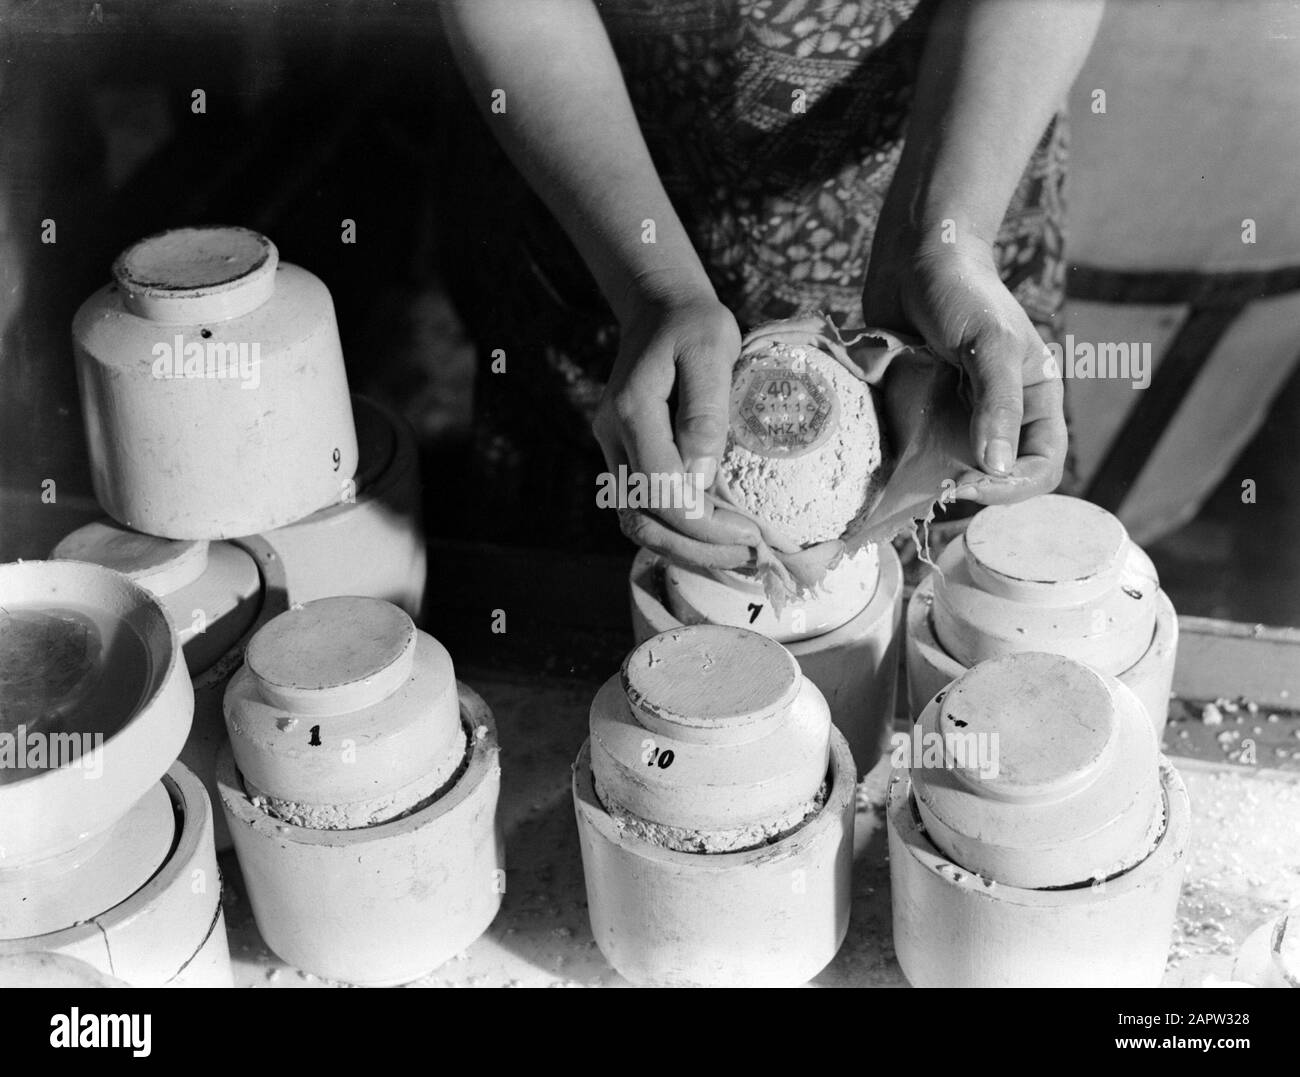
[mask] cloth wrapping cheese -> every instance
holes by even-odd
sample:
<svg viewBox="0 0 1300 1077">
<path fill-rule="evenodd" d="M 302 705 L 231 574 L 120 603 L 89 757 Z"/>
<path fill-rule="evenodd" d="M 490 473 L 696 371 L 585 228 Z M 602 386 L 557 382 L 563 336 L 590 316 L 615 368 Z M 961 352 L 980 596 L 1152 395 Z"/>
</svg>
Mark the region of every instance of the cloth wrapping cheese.
<svg viewBox="0 0 1300 1077">
<path fill-rule="evenodd" d="M 841 558 L 871 543 L 886 541 L 931 519 L 938 504 L 953 500 L 958 477 L 976 467 L 969 443 L 970 412 L 959 367 L 944 360 L 918 341 L 871 328 L 845 337 L 828 317 L 816 315 L 771 323 L 757 328 L 745 336 L 736 368 L 775 349 L 788 354 L 791 346 L 824 352 L 870 388 L 880 429 L 883 458 L 866 492 L 866 500 L 837 537 L 801 546 L 790 530 L 754 513 L 752 491 L 739 489 L 732 469 L 722 466 L 707 496 L 715 502 L 756 521 L 762 538 L 749 568 L 759 576 L 770 600 L 777 608 L 815 587 Z M 727 445 L 732 450 L 736 425 Z"/>
</svg>

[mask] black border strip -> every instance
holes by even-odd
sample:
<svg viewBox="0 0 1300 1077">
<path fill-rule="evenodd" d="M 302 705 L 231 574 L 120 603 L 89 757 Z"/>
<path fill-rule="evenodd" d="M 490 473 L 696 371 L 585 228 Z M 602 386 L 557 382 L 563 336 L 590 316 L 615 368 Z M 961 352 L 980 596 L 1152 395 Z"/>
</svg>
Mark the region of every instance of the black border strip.
<svg viewBox="0 0 1300 1077">
<path fill-rule="evenodd" d="M 1067 280 L 1067 295 L 1070 299 L 1124 305 L 1189 305 L 1195 308 L 1207 306 L 1243 306 L 1254 300 L 1300 291 L 1300 265 L 1257 271 L 1217 272 L 1155 270 L 1117 270 L 1084 264 L 1075 264 L 1070 267 Z"/>
</svg>

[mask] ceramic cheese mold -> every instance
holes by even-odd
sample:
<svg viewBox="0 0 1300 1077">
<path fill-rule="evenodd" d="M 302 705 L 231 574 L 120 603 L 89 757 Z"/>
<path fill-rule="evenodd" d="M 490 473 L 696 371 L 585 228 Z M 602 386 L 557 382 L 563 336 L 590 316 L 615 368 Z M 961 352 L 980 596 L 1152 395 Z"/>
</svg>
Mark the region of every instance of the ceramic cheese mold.
<svg viewBox="0 0 1300 1077">
<path fill-rule="evenodd" d="M 591 707 L 590 734 L 574 766 L 573 787 L 592 930 L 600 950 L 615 969 L 635 984 L 722 986 L 799 984 L 814 976 L 834 957 L 847 931 L 856 769 L 843 736 L 833 727 L 825 701 L 788 651 L 768 637 L 737 627 L 700 625 L 667 631 L 640 644 L 597 695 Z"/>
<path fill-rule="evenodd" d="M 1253 931 L 1241 945 L 1233 968 L 1233 979 L 1240 985 L 1273 988 L 1300 988 L 1300 906 L 1295 906 L 1288 911 L 1268 921 Z"/>
<path fill-rule="evenodd" d="M 243 648 L 256 627 L 287 607 L 287 596 L 276 557 L 257 537 L 225 542 L 170 540 L 136 533 L 110 520 L 92 522 L 64 537 L 52 552 L 52 559 L 80 559 L 116 569 L 142 585 L 161 601 L 176 629 L 193 687 L 194 715 L 179 758 L 203 783 L 214 808 L 213 827 L 216 850 L 228 850 L 232 844 L 222 814 L 214 809 L 219 800 L 215 778 L 217 750 L 226 738 L 221 706 L 226 684 L 242 660 Z"/>
<path fill-rule="evenodd" d="M 803 673 L 824 695 L 837 728 L 843 733 L 863 774 L 875 763 L 894 711 L 903 590 L 902 567 L 891 545 L 870 546 L 833 569 L 817 592 L 786 604 L 778 615 L 756 579 L 738 572 L 701 570 L 673 565 L 644 548 L 634 559 L 629 581 L 634 638 L 639 643 L 656 634 L 695 624 L 714 624 L 753 629 L 783 644 L 797 660 Z"/>
<path fill-rule="evenodd" d="M 421 515 L 419 478 L 413 438 L 408 426 L 382 406 L 357 395 L 352 402 L 361 452 L 355 482 L 340 502 L 297 522 L 261 535 L 223 541 L 171 540 L 137 533 L 107 518 L 83 526 L 61 540 L 50 557 L 89 561 L 117 569 L 137 581 L 162 600 L 178 630 L 195 693 L 194 721 L 180 759 L 202 779 L 214 804 L 219 803 L 215 777 L 217 751 L 226 738 L 222 707 L 225 686 L 242 661 L 244 647 L 256 628 L 292 605 L 339 594 L 358 594 L 393 601 L 415 617 L 421 608 L 427 568 Z M 231 848 L 223 814 L 214 817 L 217 850 Z"/>
<path fill-rule="evenodd" d="M 1190 811 L 1181 778 L 1160 754 L 1147 713 L 1131 690 L 1114 678 L 1060 655 L 1026 651 L 984 661 L 935 696 L 923 710 L 890 782 L 887 813 L 895 949 L 904 974 L 915 987 L 1157 986 L 1163 976 L 1186 859 Z"/>
<path fill-rule="evenodd" d="M 281 614 L 259 629 L 247 646 L 244 665 L 226 689 L 225 716 L 230 739 L 218 757 L 218 786 L 259 931 L 271 949 L 293 966 L 330 979 L 366 985 L 398 984 L 420 978 L 471 944 L 494 919 L 504 891 L 503 844 L 496 816 L 500 777 L 496 731 L 490 710 L 478 696 L 456 681 L 449 653 L 396 606 L 370 597 L 324 598 Z"/>
<path fill-rule="evenodd" d="M 776 608 L 753 573 L 690 568 L 668 563 L 643 549 L 634 562 L 629 585 L 636 641 L 688 624 L 714 624 L 748 628 L 785 644 L 798 660 L 805 675 L 822 691 L 858 765 L 865 771 L 874 764 L 894 709 L 897 662 L 895 644 L 902 618 L 903 571 L 892 546 L 872 544 L 841 560 L 817 587 Z M 719 466 L 719 481 L 731 501 L 793 547 L 836 540 L 871 501 L 883 464 L 880 430 L 870 387 L 838 360 L 812 346 L 772 342 L 745 352 L 734 369 L 726 450 Z"/>
<path fill-rule="evenodd" d="M 220 539 L 272 530 L 336 503 L 357 468 L 357 444 L 332 301 L 323 283 L 307 271 L 280 261 L 275 245 L 263 235 L 237 227 L 182 228 L 146 238 L 126 250 L 113 265 L 113 281 L 85 301 L 72 322 L 77 372 L 96 498 L 109 515 L 132 530 L 172 539 Z"/>
<path fill-rule="evenodd" d="M 422 609 L 427 570 L 419 469 L 414 435 L 407 423 L 378 402 L 354 395 L 352 403 L 360 460 L 354 479 L 345 485 L 336 503 L 294 522 L 259 535 L 265 548 L 278 562 L 290 604 L 303 604 L 319 598 L 343 595 L 361 595 L 390 601 L 418 620 Z"/>
<path fill-rule="evenodd" d="M 937 569 L 918 584 L 909 606 L 906 624 L 906 658 L 911 707 L 914 718 L 940 689 L 982 660 L 1022 651 L 1047 651 L 1074 658 L 1122 681 L 1142 702 L 1158 735 L 1165 726 L 1176 653 L 1178 624 L 1172 604 L 1159 585 L 1157 574 L 1148 556 L 1130 540 L 1121 522 L 1103 509 L 1083 500 L 1052 494 L 1013 504 L 985 508 L 973 517 L 963 536 L 950 544 L 938 558 Z"/>
<path fill-rule="evenodd" d="M 66 560 L 0 564 L 0 758 L 0 960 L 35 951 L 75 958 L 134 986 L 230 986 L 231 978 L 209 800 L 199 780 L 177 758 L 190 726 L 194 698 L 177 635 L 166 610 L 148 590 L 119 572 L 95 564 Z"/>
<path fill-rule="evenodd" d="M 255 622 L 262 599 L 262 582 L 257 563 L 249 553 L 234 543 L 196 540 L 168 540 L 134 532 L 107 518 L 89 523 L 65 536 L 51 552 L 50 559 L 92 562 L 120 571 L 159 599 L 175 624 L 187 668 L 192 677 L 202 673 L 234 646 Z"/>
</svg>

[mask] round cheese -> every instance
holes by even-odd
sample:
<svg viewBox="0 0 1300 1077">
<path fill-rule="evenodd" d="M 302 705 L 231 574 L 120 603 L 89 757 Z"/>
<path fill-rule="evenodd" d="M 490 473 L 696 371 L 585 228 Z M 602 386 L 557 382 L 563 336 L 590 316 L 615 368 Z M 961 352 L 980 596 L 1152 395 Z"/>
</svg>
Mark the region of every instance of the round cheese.
<svg viewBox="0 0 1300 1077">
<path fill-rule="evenodd" d="M 736 504 L 770 526 L 778 534 L 801 547 L 839 538 L 853 519 L 871 504 L 882 463 L 882 439 L 870 387 L 837 359 L 811 346 L 776 343 L 742 356 L 733 371 L 729 432 L 719 472 Z"/>
</svg>

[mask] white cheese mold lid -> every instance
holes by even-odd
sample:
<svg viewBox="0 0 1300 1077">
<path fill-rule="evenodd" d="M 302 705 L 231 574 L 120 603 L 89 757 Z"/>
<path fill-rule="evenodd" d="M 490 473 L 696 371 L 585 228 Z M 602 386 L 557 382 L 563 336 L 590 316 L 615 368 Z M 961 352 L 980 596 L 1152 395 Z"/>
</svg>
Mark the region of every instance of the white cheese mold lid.
<svg viewBox="0 0 1300 1077">
<path fill-rule="evenodd" d="M 1154 567 L 1114 515 L 1084 500 L 1051 494 L 1013 504 L 985 508 L 972 519 L 962 539 L 951 544 L 938 559 L 931 621 L 939 642 L 952 658 L 968 668 L 986 659 L 1021 651 L 1054 651 L 1116 676 L 1132 666 L 1150 647 L 1156 628 L 1159 585 Z"/>
<path fill-rule="evenodd" d="M 300 519 L 348 496 L 357 463 L 357 442 L 333 302 L 323 282 L 304 269 L 281 261 L 271 240 L 242 227 L 181 228 L 144 239 L 124 251 L 113 266 L 114 280 L 87 298 L 74 316 L 71 331 L 95 497 L 110 516 L 132 530 L 171 539 L 206 540 L 251 536 Z"/>
<path fill-rule="evenodd" d="M 1062 656 L 1029 652 L 989 660 L 969 671 L 931 701 L 914 729 L 911 772 L 918 810 L 931 841 L 958 865 L 993 882 L 1029 889 L 1065 887 L 1111 877 L 1143 860 L 1158 838 L 1162 824 L 1158 749 L 1149 719 L 1135 695 L 1116 680 Z"/>
<path fill-rule="evenodd" d="M 595 697 L 590 716 L 592 767 L 597 790 L 608 804 L 655 824 L 701 831 L 726 830 L 761 824 L 784 815 L 813 800 L 826 777 L 830 750 L 830 714 L 822 694 L 802 676 L 797 661 L 783 646 L 757 633 L 729 626 L 697 625 L 664 632 L 645 641 L 629 654 L 620 676 L 611 678 Z"/>
<path fill-rule="evenodd" d="M 87 524 L 64 537 L 51 553 L 51 559 L 91 561 L 123 573 L 159 597 L 173 593 L 198 580 L 208 567 L 209 542 L 200 540 L 169 540 L 132 531 L 107 520 L 97 520 Z"/>
<path fill-rule="evenodd" d="M 130 577 L 160 599 L 175 623 L 191 675 L 198 676 L 236 645 L 256 620 L 261 598 L 261 579 L 256 562 L 248 552 L 230 543 L 163 539 L 126 529 L 108 518 L 87 524 L 64 537 L 50 554 L 51 560 L 82 560 L 104 565 Z"/>
<path fill-rule="evenodd" d="M 275 243 L 259 233 L 239 226 L 179 228 L 146 237 L 125 250 L 116 260 L 111 270 L 129 311 L 141 317 L 160 322 L 186 324 L 226 320 L 246 314 L 263 304 L 273 294 L 279 257 Z"/>
<path fill-rule="evenodd" d="M 391 802 L 409 792 L 417 801 L 449 779 L 464 758 L 464 745 L 452 658 L 438 641 L 419 631 L 406 613 L 383 600 L 359 597 L 323 598 L 280 614 L 258 630 L 247 645 L 245 664 L 225 691 L 224 711 L 236 762 L 250 788 L 282 802 L 328 808 Z M 391 803 L 395 809 L 414 806 Z"/>
</svg>

